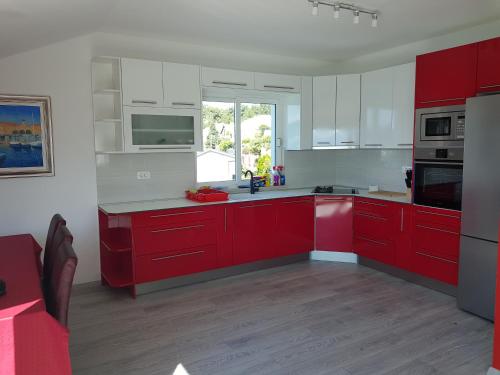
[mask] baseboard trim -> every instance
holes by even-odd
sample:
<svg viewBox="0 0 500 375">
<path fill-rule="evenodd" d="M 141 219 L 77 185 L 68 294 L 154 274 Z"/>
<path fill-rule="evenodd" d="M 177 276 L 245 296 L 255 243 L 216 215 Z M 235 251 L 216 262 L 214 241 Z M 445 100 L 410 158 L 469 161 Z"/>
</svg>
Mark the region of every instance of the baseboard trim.
<svg viewBox="0 0 500 375">
<path fill-rule="evenodd" d="M 492 367 L 490 367 L 486 375 L 500 375 L 500 370 L 496 369 Z"/>
<path fill-rule="evenodd" d="M 335 262 L 354 263 L 358 263 L 358 258 L 357 254 L 346 252 L 324 251 L 315 250 L 310 253 L 310 259 L 313 260 L 326 261 Z"/>
<path fill-rule="evenodd" d="M 359 257 L 357 262 L 361 265 L 369 267 L 377 270 L 383 272 L 387 273 L 405 280 L 428 288 L 433 289 L 451 296 L 456 297 L 457 293 L 457 289 L 455 286 L 421 276 L 417 274 L 395 267 L 376 261 L 363 257 Z"/>
<path fill-rule="evenodd" d="M 182 276 L 151 282 L 139 284 L 136 285 L 136 295 L 140 295 L 162 290 L 174 288 L 193 284 L 222 278 L 265 269 L 287 265 L 293 263 L 309 260 L 309 253 L 298 254 L 271 259 L 253 262 L 251 263 L 228 267 Z"/>
</svg>

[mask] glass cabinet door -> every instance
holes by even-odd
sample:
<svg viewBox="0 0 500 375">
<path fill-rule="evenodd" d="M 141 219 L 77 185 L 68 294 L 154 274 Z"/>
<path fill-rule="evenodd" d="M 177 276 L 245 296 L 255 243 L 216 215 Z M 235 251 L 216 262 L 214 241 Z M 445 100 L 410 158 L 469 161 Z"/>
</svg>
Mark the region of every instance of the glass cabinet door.
<svg viewBox="0 0 500 375">
<path fill-rule="evenodd" d="M 131 114 L 132 145 L 143 146 L 159 146 L 194 145 L 195 141 L 194 135 L 195 129 L 193 116 L 168 115 L 152 114 Z"/>
</svg>

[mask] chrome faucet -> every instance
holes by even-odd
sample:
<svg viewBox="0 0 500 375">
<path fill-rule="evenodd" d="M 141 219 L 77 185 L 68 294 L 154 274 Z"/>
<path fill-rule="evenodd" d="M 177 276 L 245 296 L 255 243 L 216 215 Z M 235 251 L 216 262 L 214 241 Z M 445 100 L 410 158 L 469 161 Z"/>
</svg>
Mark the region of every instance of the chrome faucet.
<svg viewBox="0 0 500 375">
<path fill-rule="evenodd" d="M 248 170 L 247 170 L 244 175 L 244 177 L 247 177 L 248 174 L 250 174 L 250 194 L 255 194 L 256 190 L 254 179 L 254 175 L 252 171 Z"/>
</svg>

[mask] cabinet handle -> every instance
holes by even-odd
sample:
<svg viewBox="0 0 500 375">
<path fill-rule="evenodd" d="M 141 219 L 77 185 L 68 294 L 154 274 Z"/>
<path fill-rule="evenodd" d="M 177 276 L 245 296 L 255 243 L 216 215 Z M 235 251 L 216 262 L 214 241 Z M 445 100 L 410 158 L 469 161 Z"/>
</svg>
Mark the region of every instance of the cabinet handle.
<svg viewBox="0 0 500 375">
<path fill-rule="evenodd" d="M 375 143 L 371 144 L 365 144 L 365 146 L 374 147 L 381 147 L 384 145 L 380 144 L 376 144 Z"/>
<path fill-rule="evenodd" d="M 415 225 L 418 227 L 424 229 L 436 231 L 451 234 L 455 235 L 459 235 L 461 234 L 453 231 L 452 231 L 441 229 L 427 226 L 419 225 Z"/>
<path fill-rule="evenodd" d="M 339 143 L 346 144 L 352 144 L 355 142 L 353 141 L 343 141 Z"/>
<path fill-rule="evenodd" d="M 399 143 L 396 145 L 401 146 L 413 146 L 413 143 Z"/>
<path fill-rule="evenodd" d="M 347 198 L 321 198 L 322 200 L 327 201 L 347 201 L 351 199 Z"/>
<path fill-rule="evenodd" d="M 331 145 L 331 142 L 322 141 L 320 142 L 316 142 L 316 144 Z"/>
<path fill-rule="evenodd" d="M 387 205 L 380 203 L 369 202 L 367 201 L 358 200 L 357 202 L 360 204 L 372 205 L 377 206 L 383 207 L 387 207 Z"/>
<path fill-rule="evenodd" d="M 457 98 L 450 98 L 434 100 L 426 101 L 422 101 L 419 103 L 423 104 L 434 103 L 450 101 L 457 100 L 465 100 L 465 98 L 461 97 Z"/>
<path fill-rule="evenodd" d="M 131 102 L 134 104 L 157 104 L 157 101 L 149 100 L 132 100 Z"/>
<path fill-rule="evenodd" d="M 227 232 L 227 207 L 225 207 L 224 210 L 224 232 Z"/>
<path fill-rule="evenodd" d="M 206 211 L 202 211 L 201 210 L 197 211 L 183 212 L 179 213 L 165 214 L 153 215 L 149 217 L 152 219 L 157 218 L 168 217 L 185 215 L 196 214 L 204 213 Z"/>
<path fill-rule="evenodd" d="M 190 229 L 201 228 L 205 226 L 203 225 L 194 225 L 192 226 L 179 227 L 173 228 L 161 229 L 155 230 L 151 230 L 151 233 L 156 233 L 169 232 L 182 230 L 186 230 Z"/>
<path fill-rule="evenodd" d="M 183 150 L 187 150 L 191 149 L 191 146 L 174 146 L 156 147 L 141 147 L 140 145 L 139 150 L 163 150 L 170 149 Z"/>
<path fill-rule="evenodd" d="M 269 85 L 265 85 L 262 87 L 267 88 L 273 88 L 277 89 L 292 90 L 296 88 L 289 86 L 283 86 Z"/>
<path fill-rule="evenodd" d="M 239 208 L 243 209 L 248 208 L 261 207 L 272 206 L 272 204 L 258 204 L 256 205 L 252 205 L 242 206 Z"/>
<path fill-rule="evenodd" d="M 488 85 L 480 86 L 481 89 L 492 88 L 500 87 L 500 84 L 495 84 L 493 85 Z"/>
<path fill-rule="evenodd" d="M 416 212 L 421 214 L 425 214 L 437 216 L 446 217 L 450 218 L 459 219 L 459 217 L 447 214 L 443 214 L 431 212 L 421 210 L 417 210 Z"/>
<path fill-rule="evenodd" d="M 287 204 L 304 203 L 310 203 L 313 201 L 311 200 L 294 200 L 296 201 L 291 201 L 283 202 L 283 204 Z"/>
<path fill-rule="evenodd" d="M 206 252 L 202 250 L 203 251 L 199 251 L 193 252 L 180 254 L 168 256 L 153 258 L 152 257 L 152 261 L 156 261 L 168 259 L 176 258 L 193 255 L 202 254 Z"/>
<path fill-rule="evenodd" d="M 357 236 L 358 238 L 366 241 L 369 242 L 385 246 L 388 245 L 384 242 L 374 240 L 361 236 Z"/>
<path fill-rule="evenodd" d="M 416 251 L 415 253 L 418 255 L 442 261 L 454 264 L 458 264 L 456 263 L 458 262 L 447 259 L 435 256 L 420 252 Z"/>
<path fill-rule="evenodd" d="M 185 106 L 195 106 L 195 103 L 189 102 L 173 102 L 170 104 L 174 105 Z"/>
<path fill-rule="evenodd" d="M 247 83 L 241 82 L 235 82 L 221 81 L 215 80 L 217 81 L 212 81 L 213 84 L 229 85 L 238 86 L 247 86 Z"/>
<path fill-rule="evenodd" d="M 369 218 L 380 221 L 386 221 L 389 219 L 381 217 L 367 214 L 365 213 L 360 213 L 358 212 L 354 214 L 357 216 L 361 216 Z"/>
<path fill-rule="evenodd" d="M 401 208 L 401 224 L 400 231 L 403 232 L 404 224 L 404 210 L 405 209 Z"/>
</svg>

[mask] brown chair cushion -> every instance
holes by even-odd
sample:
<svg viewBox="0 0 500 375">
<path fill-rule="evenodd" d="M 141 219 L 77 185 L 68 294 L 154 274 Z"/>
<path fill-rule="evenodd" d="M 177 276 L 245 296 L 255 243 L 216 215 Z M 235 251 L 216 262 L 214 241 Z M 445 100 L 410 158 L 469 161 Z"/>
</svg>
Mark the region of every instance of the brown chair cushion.
<svg viewBox="0 0 500 375">
<path fill-rule="evenodd" d="M 78 260 L 71 243 L 67 241 L 62 241 L 55 252 L 52 255 L 52 271 L 44 289 L 47 311 L 64 326 L 67 327 L 69 305 L 72 286 Z"/>
</svg>

